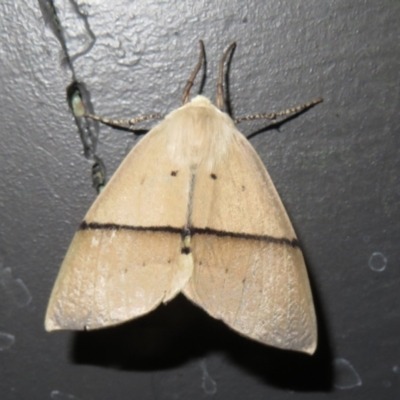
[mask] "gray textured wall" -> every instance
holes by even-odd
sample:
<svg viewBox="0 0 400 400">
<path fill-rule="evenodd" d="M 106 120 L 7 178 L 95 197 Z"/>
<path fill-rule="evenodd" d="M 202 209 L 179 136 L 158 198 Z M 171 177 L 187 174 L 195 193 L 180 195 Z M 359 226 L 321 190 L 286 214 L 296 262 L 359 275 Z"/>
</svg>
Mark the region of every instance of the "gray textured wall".
<svg viewBox="0 0 400 400">
<path fill-rule="evenodd" d="M 0 371 L 0 399 L 25 399 L 245 399 L 393 399 L 399 397 L 400 354 L 399 245 L 400 196 L 400 1 L 391 1 L 203 1 L 54 1 L 62 33 L 58 29 L 50 3 L 25 0 L 3 0 L 0 5 L 0 172 Z M 123 118 L 151 112 L 165 113 L 178 107 L 182 89 L 197 58 L 199 38 L 205 40 L 208 65 L 204 94 L 214 98 L 217 67 L 222 51 L 233 39 L 239 42 L 230 66 L 230 97 L 233 115 L 279 110 L 323 95 L 325 102 L 277 129 L 254 136 L 251 141 L 266 165 L 285 204 L 300 239 L 311 276 L 319 323 L 319 348 L 313 357 L 264 347 L 240 337 L 181 298 L 143 318 L 117 328 L 88 333 L 60 332 L 47 334 L 42 327 L 47 301 L 61 262 L 74 231 L 96 195 L 90 176 L 92 158 L 85 158 L 79 130 L 66 102 L 66 88 L 76 79 L 83 84 L 97 114 Z M 130 134 L 105 127 L 81 127 L 81 134 L 105 164 L 108 178 L 137 139 Z M 260 123 L 242 124 L 242 132 L 249 134 L 264 126 Z"/>
</svg>

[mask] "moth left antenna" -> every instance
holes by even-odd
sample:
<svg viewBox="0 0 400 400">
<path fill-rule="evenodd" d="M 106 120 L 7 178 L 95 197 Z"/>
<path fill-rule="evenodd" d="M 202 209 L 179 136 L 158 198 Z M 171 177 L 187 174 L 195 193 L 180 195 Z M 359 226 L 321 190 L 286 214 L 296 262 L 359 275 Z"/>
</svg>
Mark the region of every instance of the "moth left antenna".
<svg viewBox="0 0 400 400">
<path fill-rule="evenodd" d="M 183 91 L 182 100 L 182 105 L 186 104 L 188 102 L 190 94 L 190 91 L 194 83 L 194 81 L 200 69 L 203 64 L 205 57 L 205 53 L 204 44 L 202 40 L 199 41 L 200 47 L 200 52 L 198 62 L 188 81 L 187 82 Z"/>
<path fill-rule="evenodd" d="M 217 107 L 221 110 L 223 109 L 225 105 L 224 92 L 223 84 L 224 80 L 224 66 L 227 58 L 236 46 L 236 42 L 233 42 L 225 51 L 220 62 L 219 67 L 219 71 L 217 87 Z"/>
</svg>

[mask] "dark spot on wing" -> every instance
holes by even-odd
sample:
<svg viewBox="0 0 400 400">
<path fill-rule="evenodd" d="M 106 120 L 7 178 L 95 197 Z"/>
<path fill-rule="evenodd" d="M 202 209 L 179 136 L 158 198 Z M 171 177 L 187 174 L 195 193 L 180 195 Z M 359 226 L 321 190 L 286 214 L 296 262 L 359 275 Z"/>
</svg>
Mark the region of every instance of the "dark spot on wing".
<svg viewBox="0 0 400 400">
<path fill-rule="evenodd" d="M 178 172 L 179 171 L 171 171 L 171 176 L 177 176 Z"/>
<path fill-rule="evenodd" d="M 191 252 L 191 248 L 189 247 L 182 247 L 181 252 L 183 254 L 190 254 Z"/>
<path fill-rule="evenodd" d="M 243 192 L 244 191 L 246 190 L 246 189 L 244 185 L 243 184 L 241 188 Z"/>
<path fill-rule="evenodd" d="M 211 176 L 210 177 L 214 180 L 218 179 L 217 178 L 217 175 L 213 173 L 209 175 Z"/>
</svg>

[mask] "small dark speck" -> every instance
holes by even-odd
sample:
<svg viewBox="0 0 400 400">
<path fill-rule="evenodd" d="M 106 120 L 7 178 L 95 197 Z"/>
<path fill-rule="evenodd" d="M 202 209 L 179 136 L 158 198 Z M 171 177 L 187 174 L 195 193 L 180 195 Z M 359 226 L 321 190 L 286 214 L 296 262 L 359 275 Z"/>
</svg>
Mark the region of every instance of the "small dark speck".
<svg viewBox="0 0 400 400">
<path fill-rule="evenodd" d="M 143 263 L 143 267 L 147 266 L 146 265 L 144 261 Z"/>
<path fill-rule="evenodd" d="M 247 17 L 244 17 L 242 20 L 243 23 L 247 23 L 248 21 Z"/>
<path fill-rule="evenodd" d="M 171 176 L 177 176 L 178 172 L 179 171 L 171 171 Z"/>
<path fill-rule="evenodd" d="M 170 258 L 167 262 L 168 262 L 169 265 L 171 262 Z"/>
<path fill-rule="evenodd" d="M 228 273 L 228 268 L 226 268 L 225 271 L 225 273 Z"/>
<path fill-rule="evenodd" d="M 201 260 L 199 263 L 199 266 L 202 266 L 203 264 Z"/>
<path fill-rule="evenodd" d="M 243 285 L 244 283 L 245 285 L 246 279 L 245 277 L 242 281 Z"/>
<path fill-rule="evenodd" d="M 246 190 L 245 186 L 243 186 L 241 187 L 242 191 L 245 191 Z"/>
<path fill-rule="evenodd" d="M 213 180 L 216 180 L 217 178 L 217 174 L 216 176 L 213 172 L 210 176 Z"/>
<path fill-rule="evenodd" d="M 124 272 L 127 273 L 127 269 L 126 268 Z"/>
</svg>

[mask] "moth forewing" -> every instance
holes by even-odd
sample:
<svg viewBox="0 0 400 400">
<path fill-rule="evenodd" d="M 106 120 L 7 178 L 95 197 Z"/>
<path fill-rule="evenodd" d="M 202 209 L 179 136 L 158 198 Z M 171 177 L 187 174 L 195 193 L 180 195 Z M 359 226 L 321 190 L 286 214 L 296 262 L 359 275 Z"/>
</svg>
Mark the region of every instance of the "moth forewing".
<svg viewBox="0 0 400 400">
<path fill-rule="evenodd" d="M 295 233 L 279 196 L 262 162 L 248 141 L 226 118 L 220 118 L 219 111 L 215 108 L 214 117 L 220 126 L 215 135 L 228 130 L 230 136 L 223 154 L 210 170 L 205 163 L 199 165 L 196 172 L 196 182 L 193 192 L 191 223 L 193 233 L 192 246 L 194 269 L 193 275 L 183 292 L 213 316 L 223 321 L 242 334 L 264 343 L 283 348 L 313 353 L 315 349 L 317 334 L 314 308 L 304 260 Z"/>
</svg>

